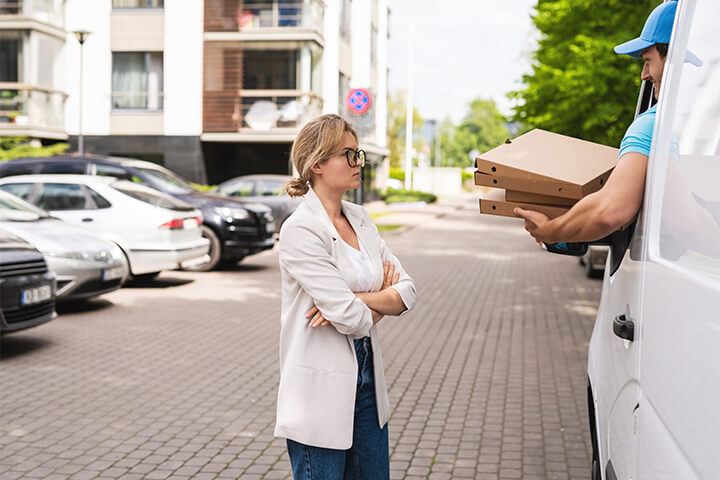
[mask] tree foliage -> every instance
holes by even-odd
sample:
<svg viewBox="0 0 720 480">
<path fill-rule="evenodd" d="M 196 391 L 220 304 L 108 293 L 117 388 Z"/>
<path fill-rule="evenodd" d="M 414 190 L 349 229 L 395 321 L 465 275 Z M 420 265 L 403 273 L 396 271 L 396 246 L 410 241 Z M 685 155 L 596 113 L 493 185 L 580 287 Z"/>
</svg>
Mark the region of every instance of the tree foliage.
<svg viewBox="0 0 720 480">
<path fill-rule="evenodd" d="M 638 0 L 631 2 L 624 0 L 538 0 L 533 21 L 541 35 L 533 60 L 532 73 L 523 76 L 524 89 L 509 94 L 521 102 L 515 107 L 513 119 L 526 125 L 617 147 L 633 117 L 640 84 L 641 62 L 632 58 L 612 52 L 614 46 L 638 36 L 649 13 L 659 4 L 659 0 Z"/>
<path fill-rule="evenodd" d="M 388 141 L 390 152 L 390 167 L 399 168 L 403 166 L 405 157 L 406 115 L 406 92 L 399 90 L 390 95 L 388 107 L 389 118 L 388 125 Z M 424 122 L 418 111 L 414 107 L 413 112 L 413 132 L 414 134 L 420 131 Z"/>
<path fill-rule="evenodd" d="M 47 146 L 42 146 L 38 147 L 32 145 L 27 137 L 0 137 L 0 161 L 6 161 L 14 158 L 51 156 L 59 154 L 65 151 L 70 146 L 66 143 L 59 143 Z"/>
<path fill-rule="evenodd" d="M 491 149 L 503 143 L 508 136 L 508 131 L 506 125 L 506 120 L 498 110 L 494 101 L 478 98 L 469 103 L 468 111 L 460 125 L 454 127 L 449 119 L 445 119 L 440 125 L 438 131 L 440 138 L 444 166 L 466 167 L 474 164 L 468 155 L 473 149 L 483 152 Z"/>
</svg>

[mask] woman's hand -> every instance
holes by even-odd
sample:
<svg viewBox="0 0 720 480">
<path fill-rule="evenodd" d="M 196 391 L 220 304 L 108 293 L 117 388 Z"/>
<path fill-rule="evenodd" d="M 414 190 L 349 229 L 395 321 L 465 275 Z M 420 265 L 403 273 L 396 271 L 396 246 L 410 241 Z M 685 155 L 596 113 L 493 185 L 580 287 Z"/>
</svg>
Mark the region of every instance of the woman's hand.
<svg viewBox="0 0 720 480">
<path fill-rule="evenodd" d="M 383 290 L 389 287 L 398 283 L 400 277 L 400 273 L 395 273 L 395 265 L 388 261 L 383 263 L 383 282 L 381 288 Z"/>
<path fill-rule="evenodd" d="M 313 305 L 313 306 L 306 314 L 306 318 L 310 319 L 308 326 L 315 328 L 315 327 L 328 325 L 329 323 L 323 316 L 321 312 L 319 311 L 318 307 Z"/>
</svg>

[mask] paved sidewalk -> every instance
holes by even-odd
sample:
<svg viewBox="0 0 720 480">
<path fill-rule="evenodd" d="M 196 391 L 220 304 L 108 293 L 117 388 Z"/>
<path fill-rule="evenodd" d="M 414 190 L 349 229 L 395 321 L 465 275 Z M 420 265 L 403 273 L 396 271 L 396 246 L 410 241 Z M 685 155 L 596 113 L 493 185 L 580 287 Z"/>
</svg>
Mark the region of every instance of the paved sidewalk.
<svg viewBox="0 0 720 480">
<path fill-rule="evenodd" d="M 82 306 L 73 307 L 47 325 L 2 338 L 0 368 L 0 479 L 228 479 L 291 478 L 283 440 L 272 437 L 278 376 L 279 274 L 276 251 L 250 257 L 233 269 L 208 273 L 165 272 L 157 281 L 125 288 Z M 519 220 L 478 215 L 476 196 L 453 201 L 447 200 L 414 215 L 426 216 L 407 231 L 386 234 L 388 244 L 416 280 L 419 296 L 417 308 L 403 317 L 383 319 L 380 330 L 393 415 L 390 424 L 392 479 L 588 479 L 590 447 L 586 408 L 586 351 L 601 287 L 600 281 L 586 279 L 576 259 L 543 253 L 525 233 Z"/>
</svg>

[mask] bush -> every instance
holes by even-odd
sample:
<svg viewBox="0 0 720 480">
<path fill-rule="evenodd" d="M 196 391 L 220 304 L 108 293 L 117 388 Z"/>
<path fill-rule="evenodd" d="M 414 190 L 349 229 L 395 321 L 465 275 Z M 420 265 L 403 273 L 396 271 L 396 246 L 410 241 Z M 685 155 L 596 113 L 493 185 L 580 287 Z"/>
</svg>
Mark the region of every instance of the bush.
<svg viewBox="0 0 720 480">
<path fill-rule="evenodd" d="M 397 203 L 416 202 L 423 201 L 427 203 L 432 203 L 437 200 L 437 196 L 430 193 L 417 191 L 399 190 L 389 188 L 383 198 L 386 203 Z"/>
<path fill-rule="evenodd" d="M 389 178 L 395 179 L 397 180 L 404 181 L 405 179 L 405 170 L 401 168 L 395 168 L 391 167 L 389 173 Z"/>
<path fill-rule="evenodd" d="M 4 137 L 0 139 L 0 161 L 10 160 L 15 158 L 32 157 L 41 157 L 58 155 L 64 152 L 70 146 L 66 143 L 58 143 L 47 146 L 35 147 L 31 145 L 27 137 Z"/>
</svg>

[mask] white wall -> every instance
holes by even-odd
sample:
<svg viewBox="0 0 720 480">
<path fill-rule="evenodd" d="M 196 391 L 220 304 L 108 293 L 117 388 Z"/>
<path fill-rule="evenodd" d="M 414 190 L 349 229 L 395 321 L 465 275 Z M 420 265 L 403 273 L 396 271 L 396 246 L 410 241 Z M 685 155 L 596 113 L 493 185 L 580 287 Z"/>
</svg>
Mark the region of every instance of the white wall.
<svg viewBox="0 0 720 480">
<path fill-rule="evenodd" d="M 200 135 L 202 131 L 203 56 L 203 21 L 204 13 L 202 1 L 174 0 L 165 0 L 164 4 L 165 10 L 164 93 L 164 122 L 166 135 Z"/>
<path fill-rule="evenodd" d="M 80 46 L 73 32 L 75 30 L 86 30 L 92 32 L 84 44 L 83 107 L 83 135 L 108 135 L 110 126 L 110 115 L 111 77 L 112 64 L 110 46 L 110 22 L 111 0 L 66 0 L 66 28 L 68 32 L 65 45 L 66 77 L 65 88 L 69 95 L 65 105 L 65 119 L 66 131 L 71 135 L 78 135 Z"/>
<path fill-rule="evenodd" d="M 388 112 L 387 55 L 388 33 L 388 0 L 377 0 L 377 11 L 378 15 L 377 24 L 378 33 L 375 72 L 377 76 L 375 80 L 377 85 L 375 111 L 376 139 L 378 147 L 387 148 L 387 122 Z"/>
</svg>

